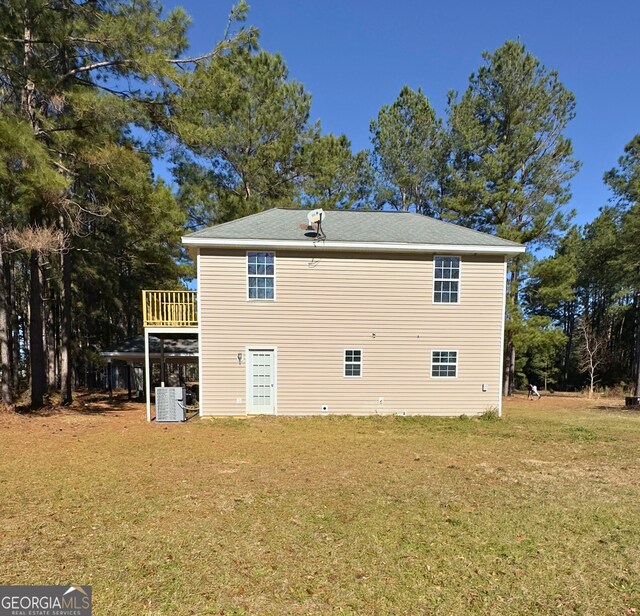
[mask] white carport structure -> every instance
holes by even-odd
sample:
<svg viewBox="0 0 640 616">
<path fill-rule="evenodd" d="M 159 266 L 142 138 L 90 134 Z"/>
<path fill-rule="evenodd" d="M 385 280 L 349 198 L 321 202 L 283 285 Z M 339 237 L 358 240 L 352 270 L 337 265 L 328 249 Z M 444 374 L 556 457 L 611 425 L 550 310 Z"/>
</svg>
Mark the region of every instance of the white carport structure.
<svg viewBox="0 0 640 616">
<path fill-rule="evenodd" d="M 194 333 L 193 328 L 183 328 L 184 332 L 162 327 L 158 332 L 155 328 L 147 328 L 144 335 L 131 338 L 124 341 L 115 346 L 100 353 L 109 363 L 109 372 L 111 376 L 111 364 L 115 361 L 126 363 L 130 371 L 135 365 L 143 366 L 144 374 L 144 386 L 146 401 L 147 419 L 151 421 L 151 376 L 153 364 L 160 365 L 160 379 L 162 383 L 165 379 L 165 369 L 167 364 L 187 364 L 198 365 L 198 350 L 197 329 Z M 128 381 L 129 387 L 129 393 L 131 396 L 131 373 L 129 373 Z"/>
</svg>

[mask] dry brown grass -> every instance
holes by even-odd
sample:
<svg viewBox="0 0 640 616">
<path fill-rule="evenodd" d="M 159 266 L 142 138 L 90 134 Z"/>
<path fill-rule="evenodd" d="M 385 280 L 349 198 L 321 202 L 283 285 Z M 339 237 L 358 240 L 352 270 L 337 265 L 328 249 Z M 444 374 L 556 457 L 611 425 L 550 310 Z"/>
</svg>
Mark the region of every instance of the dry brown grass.
<svg viewBox="0 0 640 616">
<path fill-rule="evenodd" d="M 110 405 L 105 401 L 84 399 L 70 411 L 55 409 L 46 416 L 0 415 L 0 516 L 2 520 L 0 584 L 93 584 L 95 615 L 179 614 L 635 614 L 640 608 L 638 511 L 640 500 L 640 414 L 624 412 L 619 403 L 554 396 L 533 402 L 520 398 L 507 402 L 505 420 L 386 418 L 336 418 L 191 421 L 184 425 L 146 425 L 142 405 Z"/>
</svg>

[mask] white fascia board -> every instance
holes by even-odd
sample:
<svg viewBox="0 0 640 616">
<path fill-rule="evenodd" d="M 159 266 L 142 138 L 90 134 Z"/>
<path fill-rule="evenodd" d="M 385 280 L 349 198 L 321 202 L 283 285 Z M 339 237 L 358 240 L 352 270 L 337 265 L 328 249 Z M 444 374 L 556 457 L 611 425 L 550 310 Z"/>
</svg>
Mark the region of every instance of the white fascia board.
<svg viewBox="0 0 640 616">
<path fill-rule="evenodd" d="M 201 238 L 186 236 L 181 241 L 187 246 L 197 246 L 201 248 L 212 247 L 219 247 L 245 249 L 250 248 L 284 248 L 317 250 L 317 249 L 360 252 L 432 252 L 461 254 L 462 253 L 478 253 L 504 255 L 525 253 L 525 246 L 460 245 L 456 244 L 419 244 L 350 242 L 289 240 L 276 240 L 248 239 L 244 240 L 220 238 Z"/>
</svg>

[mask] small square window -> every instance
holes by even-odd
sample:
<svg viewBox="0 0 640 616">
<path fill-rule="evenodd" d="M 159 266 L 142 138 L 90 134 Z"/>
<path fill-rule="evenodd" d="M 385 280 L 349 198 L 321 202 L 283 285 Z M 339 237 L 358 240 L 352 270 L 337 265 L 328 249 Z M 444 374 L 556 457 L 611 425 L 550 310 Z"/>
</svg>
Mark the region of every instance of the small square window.
<svg viewBox="0 0 640 616">
<path fill-rule="evenodd" d="M 453 378 L 457 377 L 457 369 L 458 351 L 432 351 L 431 376 L 437 378 Z"/>
<path fill-rule="evenodd" d="M 344 359 L 344 377 L 358 377 L 362 376 L 362 351 L 358 349 L 349 349 L 345 350 Z"/>
</svg>

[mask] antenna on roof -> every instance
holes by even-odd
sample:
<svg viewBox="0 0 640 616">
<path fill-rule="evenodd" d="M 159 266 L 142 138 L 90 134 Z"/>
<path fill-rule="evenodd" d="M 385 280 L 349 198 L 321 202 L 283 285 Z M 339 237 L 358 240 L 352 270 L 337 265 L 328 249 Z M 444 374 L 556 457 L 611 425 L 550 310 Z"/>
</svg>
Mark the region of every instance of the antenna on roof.
<svg viewBox="0 0 640 616">
<path fill-rule="evenodd" d="M 322 209 L 316 209 L 309 212 L 307 216 L 308 222 L 304 235 L 307 237 L 318 239 L 324 239 L 325 235 L 322 229 L 322 222 L 326 216 Z"/>
</svg>

